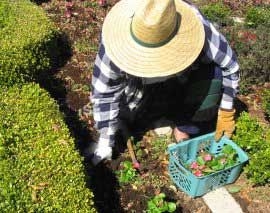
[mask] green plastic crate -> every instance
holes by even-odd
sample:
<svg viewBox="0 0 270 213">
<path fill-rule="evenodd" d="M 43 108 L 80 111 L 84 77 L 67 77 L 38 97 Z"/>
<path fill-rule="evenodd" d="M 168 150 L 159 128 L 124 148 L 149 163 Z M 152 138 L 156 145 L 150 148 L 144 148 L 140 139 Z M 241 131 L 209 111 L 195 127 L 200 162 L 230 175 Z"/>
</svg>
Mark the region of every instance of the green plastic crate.
<svg viewBox="0 0 270 213">
<path fill-rule="evenodd" d="M 246 153 L 238 146 L 232 141 L 226 137 L 222 137 L 218 144 L 214 139 L 214 133 L 210 133 L 180 143 L 175 145 L 173 145 L 168 148 L 169 158 L 169 174 L 174 183 L 183 191 L 192 197 L 201 196 L 208 192 L 227 184 L 233 183 L 238 177 L 244 164 L 244 163 L 248 161 L 248 157 Z M 229 145 L 236 150 L 239 159 L 239 163 L 229 168 L 224 169 L 208 175 L 200 177 L 195 176 L 192 172 L 185 168 L 184 166 L 196 160 L 196 158 L 200 150 L 206 151 L 214 155 L 218 155 L 221 152 L 224 145 Z"/>
</svg>

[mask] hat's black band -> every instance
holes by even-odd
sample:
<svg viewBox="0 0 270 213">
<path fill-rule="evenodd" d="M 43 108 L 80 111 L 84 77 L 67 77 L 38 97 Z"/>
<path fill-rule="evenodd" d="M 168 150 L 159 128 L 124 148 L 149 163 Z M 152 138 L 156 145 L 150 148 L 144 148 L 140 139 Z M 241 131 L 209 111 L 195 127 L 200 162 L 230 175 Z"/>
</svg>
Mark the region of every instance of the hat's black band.
<svg viewBox="0 0 270 213">
<path fill-rule="evenodd" d="M 180 22 L 180 16 L 177 12 L 176 17 L 176 22 L 175 27 L 173 31 L 168 38 L 161 42 L 157 43 L 147 43 L 143 41 L 138 38 L 137 38 L 132 29 L 132 22 L 131 20 L 130 28 L 130 32 L 133 39 L 139 44 L 145 47 L 153 48 L 160 47 L 164 45 L 170 41 L 177 33 L 179 28 Z"/>
</svg>

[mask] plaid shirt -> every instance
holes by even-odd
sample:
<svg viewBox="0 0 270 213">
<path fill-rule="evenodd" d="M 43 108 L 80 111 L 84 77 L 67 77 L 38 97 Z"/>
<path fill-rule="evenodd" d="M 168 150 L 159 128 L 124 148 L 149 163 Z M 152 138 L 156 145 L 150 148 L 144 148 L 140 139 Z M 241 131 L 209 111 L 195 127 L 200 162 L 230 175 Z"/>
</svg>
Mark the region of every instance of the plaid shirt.
<svg viewBox="0 0 270 213">
<path fill-rule="evenodd" d="M 131 110 L 134 110 L 142 98 L 144 94 L 142 83 L 143 78 L 131 76 L 118 68 L 109 58 L 106 54 L 105 48 L 101 40 L 98 53 L 95 62 L 92 79 L 92 95 L 91 99 L 93 106 L 94 119 L 96 123 L 96 127 L 100 134 L 99 143 L 103 143 L 105 145 L 114 146 L 114 134 L 117 130 L 119 121 L 118 120 L 120 99 L 126 103 Z M 207 20 L 199 11 L 196 7 L 191 6 L 195 11 L 198 16 L 203 23 L 206 37 L 204 46 L 201 54 L 197 61 L 205 64 L 214 62 L 216 65 L 221 66 L 223 78 L 223 94 L 220 107 L 227 109 L 232 109 L 233 105 L 233 100 L 238 91 L 239 71 L 239 66 L 235 54 L 222 34 L 215 29 L 214 25 Z"/>
</svg>

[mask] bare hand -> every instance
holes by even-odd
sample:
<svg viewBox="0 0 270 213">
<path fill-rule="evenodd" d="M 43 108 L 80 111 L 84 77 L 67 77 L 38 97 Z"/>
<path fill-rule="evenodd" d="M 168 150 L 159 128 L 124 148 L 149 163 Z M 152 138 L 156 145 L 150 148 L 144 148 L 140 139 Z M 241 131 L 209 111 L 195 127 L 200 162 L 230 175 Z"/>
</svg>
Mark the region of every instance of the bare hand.
<svg viewBox="0 0 270 213">
<path fill-rule="evenodd" d="M 186 133 L 179 130 L 179 129 L 175 127 L 173 132 L 176 142 L 180 142 L 180 141 L 189 139 L 189 135 Z"/>
</svg>

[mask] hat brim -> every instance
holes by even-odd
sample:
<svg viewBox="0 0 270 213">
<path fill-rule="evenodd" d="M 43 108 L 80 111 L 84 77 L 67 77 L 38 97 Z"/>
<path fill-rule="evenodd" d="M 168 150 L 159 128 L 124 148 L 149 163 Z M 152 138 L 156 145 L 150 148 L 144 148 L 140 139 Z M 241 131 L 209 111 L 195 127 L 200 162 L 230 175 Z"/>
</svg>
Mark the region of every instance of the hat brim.
<svg viewBox="0 0 270 213">
<path fill-rule="evenodd" d="M 194 9 L 186 3 L 180 0 L 175 1 L 177 11 L 180 15 L 180 22 L 178 32 L 169 42 L 162 46 L 158 47 L 145 47 L 136 42 L 131 35 L 130 28 L 132 18 L 137 6 L 144 0 L 120 0 L 110 11 L 105 18 L 102 30 L 102 39 L 108 56 L 119 68 L 132 75 L 142 77 L 159 77 L 168 76 L 182 71 L 193 63 L 200 53 L 203 47 L 205 38 L 205 34 L 203 25 L 199 18 L 195 13 Z"/>
</svg>

